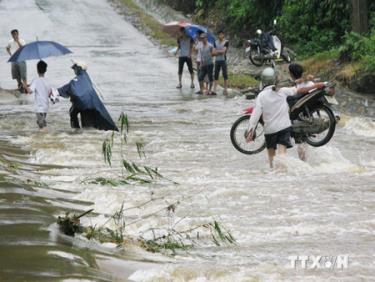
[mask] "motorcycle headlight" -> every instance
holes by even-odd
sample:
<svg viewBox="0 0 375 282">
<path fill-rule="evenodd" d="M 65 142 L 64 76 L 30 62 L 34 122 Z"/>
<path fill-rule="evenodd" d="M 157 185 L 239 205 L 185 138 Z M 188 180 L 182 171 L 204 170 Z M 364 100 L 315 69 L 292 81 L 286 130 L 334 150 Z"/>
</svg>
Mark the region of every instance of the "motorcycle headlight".
<svg viewBox="0 0 375 282">
<path fill-rule="evenodd" d="M 333 87 L 326 87 L 325 89 L 325 93 L 323 93 L 327 96 L 334 96 L 335 92 L 335 88 Z"/>
</svg>

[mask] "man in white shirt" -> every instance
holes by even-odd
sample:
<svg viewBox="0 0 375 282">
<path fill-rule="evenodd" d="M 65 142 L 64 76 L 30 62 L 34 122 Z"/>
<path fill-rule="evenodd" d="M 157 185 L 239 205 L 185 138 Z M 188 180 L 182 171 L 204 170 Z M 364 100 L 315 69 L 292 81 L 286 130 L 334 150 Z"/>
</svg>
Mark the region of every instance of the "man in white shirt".
<svg viewBox="0 0 375 282">
<path fill-rule="evenodd" d="M 23 85 L 27 85 L 27 74 L 26 63 L 24 60 L 23 62 L 15 63 L 11 62 L 11 69 L 12 79 L 16 79 L 18 84 L 18 88 L 21 92 L 25 92 L 24 91 Z M 12 55 L 21 47 L 25 45 L 25 41 L 19 38 L 19 33 L 17 29 L 15 29 L 11 31 L 12 38 L 9 42 L 6 48 L 7 53 L 11 56 Z"/>
<path fill-rule="evenodd" d="M 46 130 L 47 125 L 46 118 L 49 106 L 49 97 L 52 93 L 52 89 L 44 76 L 47 70 L 47 65 L 44 61 L 40 60 L 37 65 L 37 70 L 39 77 L 34 79 L 29 87 L 25 86 L 28 93 L 34 93 L 35 97 L 34 98 L 34 102 L 37 119 L 37 123 L 40 130 Z"/>
<path fill-rule="evenodd" d="M 279 154 L 285 154 L 287 148 L 293 147 L 290 140 L 291 136 L 291 126 L 292 126 L 289 115 L 289 106 L 286 100 L 288 96 L 296 95 L 298 93 L 305 93 L 315 88 L 319 88 L 324 87 L 324 83 L 319 83 L 309 87 L 305 87 L 297 89 L 296 87 L 286 87 L 276 90 L 276 74 L 273 68 L 266 68 L 261 75 L 263 90 L 258 96 L 255 102 L 255 107 L 249 122 L 249 129 L 247 135 L 247 142 L 251 142 L 253 139 L 253 132 L 261 116 L 263 117 L 266 144 L 269 162 L 271 169 L 273 166 L 273 161 L 277 148 Z"/>
</svg>

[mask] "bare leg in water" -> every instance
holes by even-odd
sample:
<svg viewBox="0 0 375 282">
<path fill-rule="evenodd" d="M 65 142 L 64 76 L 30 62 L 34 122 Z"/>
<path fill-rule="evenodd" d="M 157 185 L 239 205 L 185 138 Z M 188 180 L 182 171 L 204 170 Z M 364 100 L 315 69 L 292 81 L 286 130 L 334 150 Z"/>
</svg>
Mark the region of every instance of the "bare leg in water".
<svg viewBox="0 0 375 282">
<path fill-rule="evenodd" d="M 268 156 L 270 167 L 271 168 L 273 168 L 273 161 L 276 154 L 276 150 L 274 148 L 271 148 L 267 149 Z M 278 144 L 277 147 L 278 155 L 282 155 L 286 154 L 287 147 L 284 145 Z"/>
<path fill-rule="evenodd" d="M 269 162 L 270 168 L 273 168 L 273 160 L 275 156 L 276 152 L 277 151 L 273 148 L 268 148 L 267 150 Z"/>
</svg>

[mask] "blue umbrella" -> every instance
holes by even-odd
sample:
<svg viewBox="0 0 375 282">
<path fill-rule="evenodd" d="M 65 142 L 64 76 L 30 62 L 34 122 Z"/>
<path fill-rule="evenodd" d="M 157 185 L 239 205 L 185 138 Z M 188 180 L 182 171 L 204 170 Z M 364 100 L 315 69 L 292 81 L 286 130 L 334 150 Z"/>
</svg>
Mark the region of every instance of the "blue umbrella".
<svg viewBox="0 0 375 282">
<path fill-rule="evenodd" d="M 68 49 L 60 44 L 52 41 L 34 41 L 23 46 L 16 51 L 10 58 L 7 62 L 20 62 L 28 60 L 37 59 L 42 59 L 47 57 L 64 55 L 72 52 Z"/>
<path fill-rule="evenodd" d="M 207 37 L 209 43 L 213 44 L 215 43 L 215 39 L 214 35 L 210 32 L 209 32 L 207 28 L 203 26 L 194 24 L 188 24 L 188 25 L 184 27 L 185 31 L 186 34 L 190 37 L 195 40 L 197 31 L 201 31 L 205 33 L 206 33 Z"/>
</svg>

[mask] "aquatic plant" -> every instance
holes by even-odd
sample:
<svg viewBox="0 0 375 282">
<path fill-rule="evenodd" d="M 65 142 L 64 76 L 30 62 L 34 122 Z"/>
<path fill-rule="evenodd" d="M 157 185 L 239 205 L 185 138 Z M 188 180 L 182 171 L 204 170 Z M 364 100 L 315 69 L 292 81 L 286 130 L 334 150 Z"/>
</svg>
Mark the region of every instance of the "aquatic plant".
<svg viewBox="0 0 375 282">
<path fill-rule="evenodd" d="M 114 132 L 107 138 L 103 141 L 102 148 L 103 159 L 105 163 L 112 167 L 113 150 L 116 139 L 120 139 L 121 174 L 121 176 L 117 176 L 113 178 L 109 178 L 101 176 L 93 178 L 87 178 L 82 181 L 84 183 L 106 185 L 115 186 L 138 183 L 139 184 L 148 184 L 154 182 L 159 178 L 163 178 L 176 184 L 178 184 L 164 177 L 159 173 L 158 168 L 153 168 L 149 166 L 139 165 L 132 161 L 128 160 L 126 153 L 126 149 L 128 145 L 128 137 L 130 125 L 128 116 L 122 112 L 118 119 L 120 131 L 116 136 Z M 139 159 L 146 158 L 146 154 L 144 148 L 144 144 L 140 141 L 135 143 Z"/>
<path fill-rule="evenodd" d="M 69 212 L 66 213 L 64 217 L 60 217 L 60 215 L 57 219 L 57 222 L 59 226 L 60 231 L 66 235 L 70 236 L 74 236 L 76 232 L 77 233 L 82 233 L 83 231 L 83 227 L 80 223 L 80 218 L 84 216 L 93 211 L 93 208 L 89 210 L 84 212 L 78 215 L 74 214 L 71 217 Z"/>
<path fill-rule="evenodd" d="M 106 222 L 100 226 L 89 226 L 84 229 L 85 236 L 89 239 L 95 239 L 101 242 L 111 242 L 120 245 L 129 243 L 136 244 L 148 251 L 153 252 L 160 252 L 165 254 L 174 255 L 179 251 L 184 251 L 195 247 L 203 242 L 211 242 L 218 246 L 225 244 L 235 244 L 236 241 L 228 229 L 221 223 L 215 219 L 211 222 L 196 225 L 188 229 L 179 229 L 178 226 L 184 219 L 181 219 L 174 223 L 172 219 L 168 227 L 153 227 L 141 232 L 137 239 L 126 235 L 126 227 L 131 225 L 148 219 L 153 216 L 159 216 L 161 212 L 167 212 L 169 218 L 173 219 L 179 201 L 173 203 L 155 212 L 144 215 L 133 221 L 126 222 L 125 217 L 125 211 L 131 209 L 136 209 L 141 208 L 157 200 L 161 200 L 163 198 L 153 198 L 137 206 L 125 209 L 123 203 L 117 212 L 110 216 Z M 106 226 L 112 222 L 113 229 Z M 209 235 L 203 236 L 199 235 L 206 232 Z"/>
</svg>

